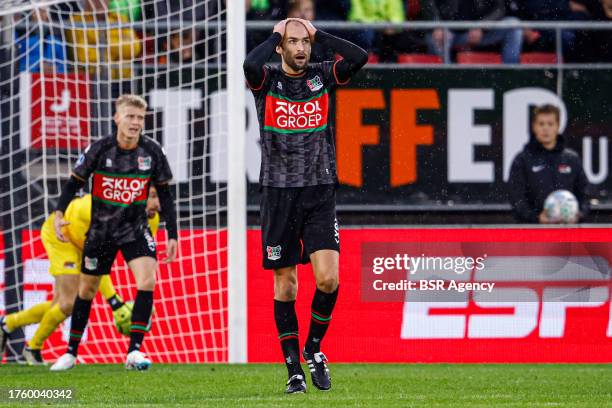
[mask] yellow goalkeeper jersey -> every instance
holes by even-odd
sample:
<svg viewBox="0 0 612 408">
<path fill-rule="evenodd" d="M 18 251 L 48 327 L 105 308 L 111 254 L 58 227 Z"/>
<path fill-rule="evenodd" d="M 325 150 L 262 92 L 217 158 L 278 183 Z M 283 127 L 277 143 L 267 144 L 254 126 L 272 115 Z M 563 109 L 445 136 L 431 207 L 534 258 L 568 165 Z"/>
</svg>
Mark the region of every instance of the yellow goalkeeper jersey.
<svg viewBox="0 0 612 408">
<path fill-rule="evenodd" d="M 64 217 L 64 219 L 71 224 L 64 227 L 63 232 L 71 242 L 73 244 L 82 250 L 84 246 L 86 235 L 90 225 L 91 219 L 92 197 L 88 194 L 80 198 L 73 199 L 66 210 Z M 149 226 L 152 234 L 155 238 L 158 229 L 160 220 L 159 213 L 156 213 L 154 217 L 148 219 Z M 53 214 L 50 218 L 55 216 Z"/>
</svg>

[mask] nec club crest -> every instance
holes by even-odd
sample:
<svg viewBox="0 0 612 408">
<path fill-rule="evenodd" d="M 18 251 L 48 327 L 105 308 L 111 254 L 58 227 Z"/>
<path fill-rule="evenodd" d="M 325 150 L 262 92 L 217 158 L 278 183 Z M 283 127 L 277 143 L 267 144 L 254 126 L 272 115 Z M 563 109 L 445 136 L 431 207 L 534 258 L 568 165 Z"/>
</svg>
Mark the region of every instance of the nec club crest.
<svg viewBox="0 0 612 408">
<path fill-rule="evenodd" d="M 140 156 L 138 158 L 138 169 L 142 171 L 150 170 L 151 168 L 151 157 L 149 156 L 144 157 Z"/>
<path fill-rule="evenodd" d="M 307 85 L 312 92 L 320 90 L 323 86 L 323 84 L 319 76 L 317 75 L 311 79 L 307 79 Z"/>
<path fill-rule="evenodd" d="M 281 258 L 281 247 L 279 244 L 278 246 L 271 247 L 273 246 L 268 246 L 266 247 L 267 253 L 267 258 L 270 260 L 277 260 Z"/>
</svg>

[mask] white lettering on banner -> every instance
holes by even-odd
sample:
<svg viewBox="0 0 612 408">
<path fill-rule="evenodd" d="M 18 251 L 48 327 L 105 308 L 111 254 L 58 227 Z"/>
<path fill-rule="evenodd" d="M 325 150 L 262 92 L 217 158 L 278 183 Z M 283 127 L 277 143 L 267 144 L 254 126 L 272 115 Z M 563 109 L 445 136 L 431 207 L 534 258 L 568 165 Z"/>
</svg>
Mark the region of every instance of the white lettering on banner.
<svg viewBox="0 0 612 408">
<path fill-rule="evenodd" d="M 491 144 L 492 129 L 490 125 L 474 125 L 474 111 L 481 109 L 494 109 L 494 90 L 487 88 L 482 89 L 449 89 L 448 94 L 447 128 L 448 139 L 447 160 L 448 181 L 452 183 L 463 182 L 474 183 L 491 182 L 495 181 L 494 163 L 490 161 L 475 161 L 474 147 Z M 543 88 L 528 87 L 513 89 L 503 94 L 503 178 L 507 181 L 511 164 L 515 156 L 529 140 L 530 128 L 530 110 L 535 106 L 548 103 L 558 106 L 561 111 L 561 133 L 565 130 L 567 119 L 567 110 L 563 101 L 554 92 Z M 227 133 L 226 90 L 221 90 L 210 93 L 210 138 L 211 182 L 218 183 L 227 182 L 227 161 L 225 155 L 228 139 L 231 140 Z M 246 152 L 247 176 L 249 182 L 258 182 L 261 159 L 259 140 L 260 138 L 256 107 L 251 92 L 245 89 L 247 118 L 246 140 L 247 144 Z M 593 183 L 598 184 L 608 178 L 608 141 L 606 137 L 599 137 L 599 171 L 595 173 L 593 167 L 591 139 L 587 137 L 583 139 L 583 161 L 588 178 Z M 319 118 L 290 119 L 290 116 L 281 115 L 276 119 L 278 127 L 306 127 L 319 122 Z M 276 111 L 289 114 L 309 113 L 316 115 L 317 105 L 300 108 L 289 103 L 286 105 L 277 103 Z M 186 147 L 180 156 L 187 155 Z M 171 161 L 172 167 L 177 165 Z"/>
<path fill-rule="evenodd" d="M 191 121 L 189 119 L 189 112 L 193 110 L 201 109 L 202 105 L 202 91 L 199 89 L 155 89 L 150 92 L 150 103 L 151 107 L 160 109 L 163 113 L 163 145 L 167 153 L 167 157 L 172 171 L 174 180 L 178 182 L 188 182 L 190 177 L 189 170 L 189 154 Z"/>
<path fill-rule="evenodd" d="M 463 308 L 467 307 L 468 292 L 464 293 L 465 301 L 449 302 L 433 302 L 429 303 L 418 301 L 405 302 L 403 310 L 403 317 L 401 331 L 401 339 L 457 339 L 464 338 L 466 323 L 466 316 L 457 314 L 439 315 L 430 315 L 429 309 L 450 309 Z"/>
<path fill-rule="evenodd" d="M 503 100 L 503 176 L 504 182 L 508 180 L 511 165 L 514 158 L 523 148 L 530 138 L 530 111 L 535 106 L 546 104 L 551 104 L 560 108 L 560 133 L 564 132 L 567 122 L 567 111 L 563 100 L 550 90 L 542 88 L 520 88 L 504 93 Z"/>
<path fill-rule="evenodd" d="M 461 90 L 451 89 L 448 93 L 448 139 L 447 143 L 448 177 L 448 182 L 494 182 L 494 166 L 492 162 L 476 161 L 474 151 L 475 145 L 489 145 L 491 141 L 491 128 L 487 125 L 474 125 L 474 110 L 479 109 L 492 109 L 494 105 L 494 91 L 490 89 L 475 89 Z"/>
<path fill-rule="evenodd" d="M 608 288 L 604 286 L 592 288 L 588 291 L 581 290 L 581 287 L 547 288 L 543 290 L 542 315 L 540 321 L 539 334 L 541 338 L 562 338 L 565 330 L 566 310 L 571 307 L 575 307 L 588 308 L 602 306 L 608 299 Z M 572 298 L 579 298 L 582 296 L 588 296 L 588 299 L 571 301 Z"/>
<path fill-rule="evenodd" d="M 401 338 L 406 339 L 431 339 L 480 338 L 524 338 L 536 331 L 540 338 L 562 338 L 565 334 L 567 315 L 566 311 L 570 308 L 587 308 L 600 307 L 607 304 L 611 307 L 606 335 L 612 338 L 612 305 L 608 286 L 611 274 L 610 265 L 602 257 L 578 256 L 561 257 L 549 256 L 488 256 L 484 269 L 474 272 L 474 282 L 490 281 L 497 282 L 516 283 L 516 287 L 495 288 L 492 292 L 464 293 L 466 299 L 459 299 L 460 294 L 455 294 L 453 299 L 458 302 L 435 302 L 436 298 L 446 300 L 444 293 L 430 293 L 426 302 L 413 297 L 404 303 Z M 472 314 L 466 310 L 468 305 L 468 296 L 472 297 L 474 304 L 482 308 L 512 308 L 512 313 Z M 593 284 L 571 287 L 555 287 L 556 282 L 566 282 L 575 280 L 590 281 Z M 549 282 L 543 290 L 541 299 L 535 289 L 526 286 L 530 282 Z M 445 315 L 440 313 L 430 314 L 430 310 L 450 309 L 465 309 Z"/>
<path fill-rule="evenodd" d="M 520 338 L 527 337 L 537 326 L 537 318 L 539 306 L 539 299 L 536 291 L 528 288 L 503 288 L 496 289 L 494 293 L 474 293 L 473 299 L 475 304 L 483 309 L 490 308 L 514 308 L 514 314 L 476 314 L 469 317 L 468 338 L 487 338 L 491 337 L 506 338 Z"/>
<path fill-rule="evenodd" d="M 53 276 L 48 273 L 50 265 L 48 259 L 28 259 L 24 261 L 24 281 L 28 283 L 41 284 L 53 284 L 55 280 L 54 280 Z"/>
<path fill-rule="evenodd" d="M 59 113 L 68 111 L 70 106 L 71 100 L 71 94 L 69 89 L 66 89 L 62 90 L 60 98 L 58 103 L 54 103 L 50 105 L 50 110 L 55 113 Z"/>
<path fill-rule="evenodd" d="M 47 301 L 52 295 L 52 286 L 54 283 L 54 279 L 48 272 L 50 264 L 48 259 L 25 259 L 23 269 L 24 275 L 23 310 L 27 309 L 37 304 Z M 65 342 L 68 342 L 69 338 L 70 323 L 72 323 L 69 316 L 62 324 L 62 337 Z M 31 340 L 40 324 L 33 324 L 25 327 L 24 330 L 26 340 Z M 4 260 L 0 259 L 0 284 L 4 284 Z M 27 286 L 32 284 L 41 285 L 48 285 L 49 290 L 31 289 Z M 0 305 L 5 306 L 4 291 L 0 291 Z M 86 342 L 87 336 L 87 329 L 86 329 L 81 340 L 82 342 Z"/>
<path fill-rule="evenodd" d="M 227 99 L 227 92 L 224 90 L 210 93 L 210 133 L 211 137 L 210 172 L 211 181 L 214 183 L 223 183 L 227 182 L 227 144 L 231 136 L 227 134 L 227 111 L 226 107 Z M 261 155 L 259 127 L 255 102 L 250 91 L 245 88 L 246 98 L 246 150 L 246 163 L 247 177 L 248 181 L 254 183 L 258 182 L 261 163 Z"/>
<path fill-rule="evenodd" d="M 609 165 L 608 154 L 608 136 L 603 136 L 598 138 L 599 150 L 599 170 L 596 174 L 593 169 L 592 136 L 586 136 L 582 138 L 583 146 L 583 167 L 589 181 L 593 184 L 600 184 L 606 180 L 608 176 Z"/>
<path fill-rule="evenodd" d="M 31 143 L 31 130 L 32 116 L 31 112 L 32 108 L 32 74 L 28 72 L 21 72 L 19 75 L 19 108 L 20 112 L 19 117 L 19 137 L 20 147 L 24 149 L 29 147 Z"/>
</svg>

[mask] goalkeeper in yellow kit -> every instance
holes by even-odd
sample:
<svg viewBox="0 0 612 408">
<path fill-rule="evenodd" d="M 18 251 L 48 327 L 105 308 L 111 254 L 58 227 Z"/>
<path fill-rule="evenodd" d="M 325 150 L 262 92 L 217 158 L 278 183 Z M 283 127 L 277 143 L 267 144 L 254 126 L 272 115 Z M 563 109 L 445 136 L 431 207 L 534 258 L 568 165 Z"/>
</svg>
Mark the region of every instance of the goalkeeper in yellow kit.
<svg viewBox="0 0 612 408">
<path fill-rule="evenodd" d="M 54 230 L 54 222 L 55 214 L 50 215 L 42 226 L 41 237 L 50 262 L 49 273 L 55 278 L 53 300 L 38 304 L 26 310 L 7 315 L 0 319 L 0 361 L 4 352 L 4 347 L 11 332 L 15 329 L 36 323 L 40 324 L 29 344 L 23 351 L 23 356 L 27 364 L 32 365 L 45 364 L 41 354 L 44 342 L 67 317 L 71 315 L 78 288 L 83 248 L 86 236 L 91 220 L 92 197 L 88 194 L 83 197 L 72 200 L 66 211 L 64 218 L 66 223 L 62 230 L 70 242 L 63 242 L 58 239 Z M 125 304 L 116 292 L 109 275 L 104 275 L 101 280 L 99 290 L 112 309 L 116 327 L 121 334 L 129 335 L 131 320 L 131 304 Z M 155 187 L 151 187 L 146 206 L 149 226 L 153 236 L 155 236 L 159 225 L 160 204 Z"/>
</svg>

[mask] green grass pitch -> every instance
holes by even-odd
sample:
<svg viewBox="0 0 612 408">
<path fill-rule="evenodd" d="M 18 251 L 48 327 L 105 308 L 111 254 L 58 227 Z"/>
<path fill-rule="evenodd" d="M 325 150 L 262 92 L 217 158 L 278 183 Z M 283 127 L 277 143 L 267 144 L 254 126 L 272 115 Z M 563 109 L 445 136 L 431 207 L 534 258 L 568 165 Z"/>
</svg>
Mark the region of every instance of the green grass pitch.
<svg viewBox="0 0 612 408">
<path fill-rule="evenodd" d="M 264 364 L 244 365 L 168 365 L 156 364 L 147 372 L 126 372 L 121 365 L 81 365 L 70 371 L 62 373 L 50 373 L 47 368 L 12 365 L 0 365 L 0 388 L 4 397 L 8 388 L 49 388 L 72 387 L 75 391 L 75 400 L 68 406 L 183 406 L 206 407 L 211 406 L 234 407 L 345 407 L 349 406 L 406 407 L 612 407 L 612 365 L 455 365 L 443 364 L 431 365 L 409 364 L 331 364 L 333 387 L 330 392 L 322 392 L 312 387 L 308 377 L 308 393 L 301 395 L 283 395 L 286 370 L 284 366 Z M 1 406 L 18 406 L 8 402 L 5 398 L 0 402 Z"/>
</svg>

